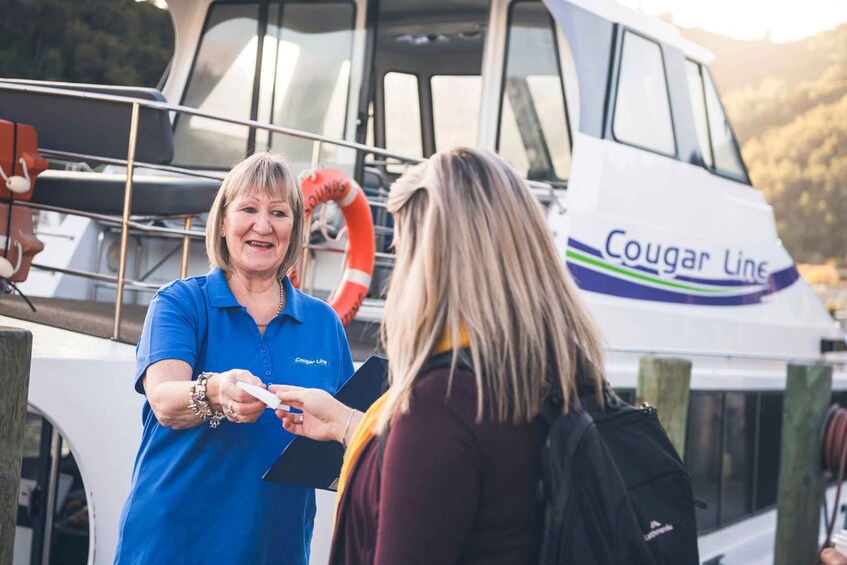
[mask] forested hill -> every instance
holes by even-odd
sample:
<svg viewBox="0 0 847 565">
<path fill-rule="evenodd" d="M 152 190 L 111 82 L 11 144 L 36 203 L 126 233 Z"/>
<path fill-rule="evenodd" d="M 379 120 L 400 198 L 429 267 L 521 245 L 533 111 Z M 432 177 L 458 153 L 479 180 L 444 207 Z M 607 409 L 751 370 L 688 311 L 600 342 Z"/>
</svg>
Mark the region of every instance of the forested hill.
<svg viewBox="0 0 847 565">
<path fill-rule="evenodd" d="M 693 29 L 682 29 L 683 35 L 711 50 L 717 56 L 712 69 L 756 187 L 763 190 L 774 209 L 779 232 L 787 249 L 798 262 L 819 262 L 827 258 L 834 258 L 844 265 L 847 254 L 847 24 L 803 41 L 780 44 L 764 41 L 740 41 Z"/>
<path fill-rule="evenodd" d="M 0 0 L 0 77 L 9 77 L 87 83 L 156 86 L 173 54 L 173 27 L 168 13 L 148 3 L 129 0 Z"/>
</svg>

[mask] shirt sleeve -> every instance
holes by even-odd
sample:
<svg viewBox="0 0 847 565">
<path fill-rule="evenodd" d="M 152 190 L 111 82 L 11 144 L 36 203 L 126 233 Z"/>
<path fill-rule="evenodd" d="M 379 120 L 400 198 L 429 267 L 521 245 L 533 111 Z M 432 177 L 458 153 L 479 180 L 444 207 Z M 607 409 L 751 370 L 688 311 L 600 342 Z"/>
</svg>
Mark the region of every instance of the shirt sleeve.
<svg viewBox="0 0 847 565">
<path fill-rule="evenodd" d="M 436 375 L 436 379 L 429 378 L 423 386 L 416 387 L 409 413 L 396 418 L 391 427 L 384 453 L 380 491 L 379 515 L 375 559 L 376 565 L 454 563 L 460 561 L 462 549 L 476 513 L 480 489 L 480 453 L 477 440 L 470 423 L 445 403 L 446 375 Z M 433 380 L 442 381 L 433 386 Z"/>
<path fill-rule="evenodd" d="M 160 290 L 150 302 L 143 329 L 136 350 L 136 364 L 135 387 L 137 392 L 144 394 L 142 380 L 149 366 L 164 359 L 175 359 L 184 361 L 193 367 L 196 363 L 200 344 L 200 321 L 197 308 L 189 293 L 173 284 Z"/>
</svg>

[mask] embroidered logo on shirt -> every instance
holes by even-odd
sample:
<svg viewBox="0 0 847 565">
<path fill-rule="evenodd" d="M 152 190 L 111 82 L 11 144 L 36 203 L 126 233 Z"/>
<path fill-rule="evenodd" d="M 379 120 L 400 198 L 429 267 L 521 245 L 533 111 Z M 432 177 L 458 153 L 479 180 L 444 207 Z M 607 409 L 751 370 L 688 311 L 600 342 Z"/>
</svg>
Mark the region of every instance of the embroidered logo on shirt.
<svg viewBox="0 0 847 565">
<path fill-rule="evenodd" d="M 328 362 L 324 359 L 319 358 L 317 359 L 307 359 L 299 357 L 294 359 L 294 363 L 299 364 L 310 366 L 328 366 Z"/>
</svg>

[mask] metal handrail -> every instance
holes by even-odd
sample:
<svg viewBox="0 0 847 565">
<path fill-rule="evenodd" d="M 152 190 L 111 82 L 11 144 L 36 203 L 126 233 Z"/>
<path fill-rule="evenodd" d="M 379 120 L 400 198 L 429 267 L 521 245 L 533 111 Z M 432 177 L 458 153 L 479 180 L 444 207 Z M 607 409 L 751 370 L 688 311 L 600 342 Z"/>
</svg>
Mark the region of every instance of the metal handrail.
<svg viewBox="0 0 847 565">
<path fill-rule="evenodd" d="M 24 85 L 0 81 L 0 90 L 11 90 L 27 93 L 44 94 L 133 105 L 133 107 L 154 109 L 181 113 L 272 132 L 308 140 L 354 149 L 365 154 L 372 154 L 395 159 L 400 162 L 418 163 L 426 160 L 419 157 L 412 157 L 375 147 L 350 141 L 334 139 L 318 134 L 252 120 L 239 119 L 186 106 L 156 101 L 138 99 L 122 96 L 61 89 L 57 88 L 29 85 Z"/>
<path fill-rule="evenodd" d="M 73 269 L 42 265 L 37 263 L 32 263 L 30 267 L 42 270 L 86 278 L 97 281 L 116 284 L 118 281 L 118 276 Z M 123 285 L 128 288 L 132 288 L 154 292 L 160 289 L 163 285 L 126 279 Z"/>
<path fill-rule="evenodd" d="M 67 161 L 77 161 L 81 162 L 94 161 L 105 164 L 120 166 L 127 166 L 127 160 L 56 150 L 44 149 L 39 149 L 39 151 L 44 157 Z M 137 161 L 136 166 L 140 168 L 172 173 L 192 177 L 205 178 L 220 181 L 225 177 L 223 173 L 214 173 L 206 171 L 185 168 L 174 166 L 162 165 Z"/>
<path fill-rule="evenodd" d="M 222 180 L 222 175 L 200 170 L 135 161 L 135 150 L 138 133 L 139 116 L 141 108 L 180 113 L 313 141 L 312 168 L 318 167 L 322 143 L 350 149 L 385 160 L 392 159 L 399 163 L 420 163 L 426 159 L 401 154 L 380 148 L 253 120 L 235 118 L 176 104 L 114 95 L 32 85 L 23 85 L 0 81 L 0 89 L 35 94 L 43 94 L 131 105 L 130 133 L 126 160 L 88 155 L 52 149 L 39 150 L 46 156 L 69 161 L 95 161 L 106 164 L 126 167 L 123 214 L 119 219 L 112 216 L 26 202 L 31 208 L 72 214 L 121 227 L 119 269 L 116 277 L 74 270 L 36 266 L 63 273 L 116 283 L 115 313 L 112 339 L 120 339 L 121 311 L 124 287 L 151 289 L 157 286 L 126 279 L 127 244 L 130 229 L 168 236 L 181 237 L 183 241 L 180 272 L 183 277 L 187 275 L 190 240 L 204 238 L 205 233 L 191 230 L 191 216 L 178 216 L 184 218 L 184 229 L 160 227 L 139 223 L 145 218 L 131 217 L 131 199 L 135 169 L 141 167 L 147 169 L 194 177 Z M 527 181 L 534 194 L 544 206 L 554 202 L 562 214 L 566 211 L 559 201 L 554 187 L 548 183 Z M 381 263 L 393 262 L 394 256 L 388 253 L 376 253 Z M 384 199 L 367 199 L 372 207 L 385 208 Z M 305 253 L 300 272 L 307 273 L 309 253 Z"/>
</svg>

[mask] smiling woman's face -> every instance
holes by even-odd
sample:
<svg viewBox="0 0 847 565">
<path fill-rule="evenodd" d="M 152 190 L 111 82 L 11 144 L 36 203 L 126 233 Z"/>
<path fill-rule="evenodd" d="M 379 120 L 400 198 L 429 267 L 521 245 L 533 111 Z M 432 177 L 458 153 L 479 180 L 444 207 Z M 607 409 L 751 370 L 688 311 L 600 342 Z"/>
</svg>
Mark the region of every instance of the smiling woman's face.
<svg viewBox="0 0 847 565">
<path fill-rule="evenodd" d="M 275 278 L 288 249 L 293 223 L 291 207 L 287 201 L 273 199 L 269 194 L 257 192 L 236 198 L 227 205 L 223 221 L 223 233 L 230 257 L 229 262 L 234 272 L 246 278 Z"/>
</svg>

